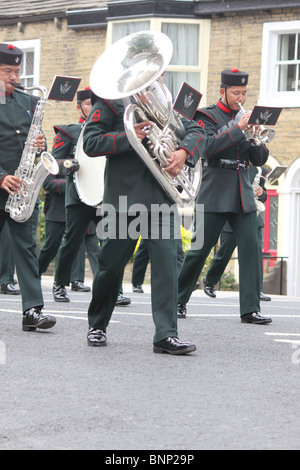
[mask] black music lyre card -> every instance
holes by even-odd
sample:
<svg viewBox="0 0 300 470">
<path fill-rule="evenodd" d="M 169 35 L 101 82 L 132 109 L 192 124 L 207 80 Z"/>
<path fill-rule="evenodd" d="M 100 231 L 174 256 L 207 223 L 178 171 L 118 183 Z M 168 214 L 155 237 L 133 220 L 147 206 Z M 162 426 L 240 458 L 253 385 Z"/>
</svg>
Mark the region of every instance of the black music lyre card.
<svg viewBox="0 0 300 470">
<path fill-rule="evenodd" d="M 48 94 L 48 99 L 58 101 L 69 101 L 69 102 L 73 101 L 81 80 L 80 78 L 64 76 L 59 76 L 55 76 Z"/>
<path fill-rule="evenodd" d="M 270 185 L 274 184 L 287 169 L 289 167 L 285 166 L 276 166 L 271 172 L 267 174 L 265 178 Z"/>
<path fill-rule="evenodd" d="M 196 90 L 186 83 L 184 82 L 181 87 L 173 105 L 173 110 L 177 111 L 188 119 L 192 120 L 194 116 L 202 97 L 202 94 Z"/>
<path fill-rule="evenodd" d="M 249 119 L 248 124 L 257 125 L 271 126 L 275 126 L 278 120 L 280 114 L 282 110 L 282 108 L 273 107 L 259 106 L 255 106 L 253 110 Z"/>
</svg>

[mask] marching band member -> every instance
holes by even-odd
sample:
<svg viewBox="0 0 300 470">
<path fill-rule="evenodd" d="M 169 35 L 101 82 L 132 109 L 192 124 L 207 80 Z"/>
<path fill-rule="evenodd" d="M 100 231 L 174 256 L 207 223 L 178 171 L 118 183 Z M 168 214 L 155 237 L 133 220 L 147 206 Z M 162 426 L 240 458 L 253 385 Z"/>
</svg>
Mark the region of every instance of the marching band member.
<svg viewBox="0 0 300 470">
<path fill-rule="evenodd" d="M 87 341 L 89 346 L 104 346 L 108 343 L 106 333 L 118 294 L 118 287 L 123 271 L 135 248 L 137 240 L 128 234 L 128 226 L 136 220 L 136 213 L 129 211 L 136 204 L 143 208 L 148 224 L 147 236 L 142 235 L 149 251 L 151 262 L 152 312 L 155 328 L 153 352 L 158 353 L 166 353 L 174 355 L 190 353 L 196 349 L 195 344 L 179 341 L 177 329 L 177 242 L 174 232 L 174 214 L 169 214 L 168 223 L 163 213 L 155 213 L 153 207 L 164 205 L 169 208 L 172 203 L 145 164 L 129 143 L 124 126 L 124 104 L 122 100 L 107 100 L 96 96 L 95 104 L 88 118 L 84 134 L 84 151 L 91 157 L 101 155 L 107 157 L 104 197 L 103 203 L 115 209 L 117 231 L 116 236 L 109 236 L 103 241 L 99 259 L 100 269 L 94 280 L 91 303 L 88 310 L 89 328 Z M 196 164 L 205 146 L 205 132 L 194 121 L 183 120 L 187 132 L 178 149 L 170 156 L 169 165 L 166 169 L 173 177 L 180 172 L 188 156 Z M 135 125 L 135 131 L 138 139 L 142 141 L 146 137 L 145 127 L 152 122 L 140 122 Z M 159 225 L 160 231 L 159 236 L 152 237 L 151 231 L 153 219 Z M 162 238 L 162 232 L 167 223 L 170 235 L 168 239 Z M 120 228 L 127 233 L 125 237 L 117 233 Z M 120 202 L 126 197 L 126 207 Z"/>
<path fill-rule="evenodd" d="M 45 191 L 45 202 L 44 206 L 45 220 L 45 242 L 39 254 L 39 269 L 40 275 L 47 271 L 49 265 L 53 258 L 57 255 L 66 227 L 66 205 L 68 206 L 71 198 L 70 194 L 74 194 L 76 203 L 79 201 L 72 178 L 67 178 L 67 171 L 63 164 L 66 159 L 73 158 L 74 149 L 82 126 L 91 108 L 90 89 L 86 89 L 77 92 L 77 104 L 76 108 L 79 115 L 79 122 L 75 124 L 56 126 L 54 128 L 56 134 L 53 143 L 52 154 L 57 160 L 59 164 L 59 172 L 56 176 L 48 175 L 44 182 L 43 187 Z M 85 253 L 88 252 L 88 256 L 94 272 L 97 270 L 97 258 L 99 249 L 98 242 L 96 235 L 95 224 L 91 222 L 84 239 L 79 244 L 79 250 L 76 256 L 68 258 L 66 269 L 68 269 L 71 283 L 71 289 L 75 291 L 89 292 L 90 288 L 83 283 L 85 276 Z M 54 284 L 53 289 L 54 300 L 58 302 L 69 302 L 69 298 L 66 292 L 65 286 Z M 83 242 L 87 240 L 87 245 Z"/>
<path fill-rule="evenodd" d="M 4 209 L 9 194 L 20 191 L 22 180 L 14 175 L 15 171 L 19 166 L 23 150 L 30 127 L 37 99 L 14 88 L 13 83 L 19 82 L 20 76 L 20 69 L 23 53 L 20 49 L 9 44 L 1 44 L 0 46 L 0 81 L 4 84 L 6 96 L 6 102 L 0 105 L 0 225 L 0 232 L 5 222 L 8 222 L 14 248 L 17 274 L 22 297 L 23 317 L 22 325 L 23 331 L 52 328 L 56 322 L 55 317 L 44 314 L 42 310 L 44 303 L 38 269 L 38 262 L 36 254 L 36 230 L 38 219 L 38 204 L 31 217 L 24 223 L 15 222 Z M 43 134 L 38 134 L 34 145 L 40 150 L 45 149 L 45 139 Z"/>
<path fill-rule="evenodd" d="M 260 276 L 257 215 L 257 210 L 249 175 L 250 162 L 257 166 L 261 166 L 266 163 L 269 152 L 265 145 L 255 145 L 251 142 L 246 140 L 243 132 L 247 127 L 250 113 L 239 115 L 240 108 L 239 103 L 244 104 L 247 96 L 248 73 L 234 69 L 221 72 L 221 98 L 216 104 L 200 110 L 195 117 L 196 122 L 207 132 L 207 143 L 203 160 L 203 178 L 196 204 L 204 204 L 204 243 L 202 248 L 198 250 L 190 250 L 185 259 L 179 278 L 178 316 L 184 318 L 186 314 L 186 305 L 202 270 L 206 259 L 217 242 L 225 222 L 229 221 L 238 244 L 239 270 L 240 308 L 240 316 L 243 323 L 263 324 L 270 323 L 271 319 L 260 315 Z"/>
<path fill-rule="evenodd" d="M 66 183 L 66 194 L 65 198 L 66 216 L 66 226 L 62 242 L 59 248 L 56 259 L 55 274 L 53 289 L 53 297 L 56 302 L 69 302 L 69 298 L 66 292 L 65 286 L 68 286 L 71 280 L 72 270 L 72 262 L 81 249 L 84 240 L 92 236 L 92 249 L 88 251 L 89 260 L 93 260 L 91 264 L 94 277 L 98 270 L 98 260 L 99 250 L 98 239 L 96 234 L 95 223 L 97 223 L 97 209 L 82 202 L 77 192 L 73 177 L 73 173 L 77 168 L 75 163 L 68 171 Z M 92 107 L 91 98 L 91 90 L 88 88 L 77 93 L 78 104 L 77 109 L 80 115 L 80 122 L 73 125 L 56 127 L 56 136 L 54 140 L 54 145 L 53 156 L 60 159 L 68 157 L 72 159 L 75 157 L 75 152 L 76 146 L 82 126 L 90 112 Z M 121 284 L 118 298 L 116 302 L 116 306 L 125 306 L 130 304 L 131 300 L 122 294 L 122 284 Z M 92 235 L 87 235 L 89 230 Z"/>
<path fill-rule="evenodd" d="M 227 221 L 221 233 L 220 240 L 220 246 L 211 263 L 204 280 L 203 279 L 204 287 L 204 293 L 210 297 L 215 298 L 216 294 L 214 286 L 219 283 L 227 265 L 228 264 L 237 245 L 233 232 L 228 222 Z M 258 215 L 258 230 L 260 269 L 261 284 L 260 295 L 260 301 L 271 301 L 271 297 L 264 294 L 263 289 L 263 271 L 262 234 L 264 226 L 264 222 L 260 212 Z M 265 187 L 265 179 L 260 177 L 260 183 L 256 191 L 256 196 L 260 202 L 264 204 L 267 199 L 267 193 Z M 257 167 L 250 165 L 250 182 L 252 183 L 258 171 Z M 263 177 L 269 172 L 263 166 L 262 171 Z"/>
</svg>

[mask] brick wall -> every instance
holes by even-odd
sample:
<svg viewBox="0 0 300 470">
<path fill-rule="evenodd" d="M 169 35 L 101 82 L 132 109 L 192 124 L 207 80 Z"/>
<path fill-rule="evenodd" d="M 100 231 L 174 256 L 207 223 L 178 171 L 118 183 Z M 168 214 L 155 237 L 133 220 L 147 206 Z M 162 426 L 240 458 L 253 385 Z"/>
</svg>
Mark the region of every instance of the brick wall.
<svg viewBox="0 0 300 470">
<path fill-rule="evenodd" d="M 238 67 L 249 72 L 250 76 L 248 91 L 247 108 L 251 109 L 257 102 L 259 92 L 260 80 L 262 36 L 264 22 L 277 21 L 289 21 L 299 18 L 300 8 L 286 9 L 269 12 L 255 12 L 251 14 L 227 14 L 213 17 L 211 24 L 211 36 L 209 60 L 207 98 L 207 104 L 217 101 L 219 96 L 220 74 L 221 70 L 232 67 Z M 0 41 L 8 42 L 15 40 L 41 39 L 41 60 L 40 81 L 42 85 L 49 87 L 55 74 L 70 75 L 82 78 L 80 87 L 83 88 L 89 84 L 89 75 L 94 62 L 104 49 L 105 44 L 106 28 L 77 30 L 67 29 L 67 20 L 62 20 L 60 29 L 55 26 L 54 21 L 47 21 L 40 23 L 24 24 L 24 32 L 19 32 L 16 25 L 0 28 Z M 283 110 L 276 128 L 276 136 L 273 142 L 269 144 L 270 154 L 281 163 L 292 164 L 300 155 L 296 138 L 300 136 L 300 108 L 288 108 Z M 52 125 L 71 123 L 77 121 L 76 105 L 75 100 L 73 103 L 61 104 L 55 109 L 49 106 L 46 110 L 43 127 L 49 142 L 54 137 Z"/>
<path fill-rule="evenodd" d="M 39 23 L 25 24 L 23 32 L 19 32 L 16 25 L 9 26 L 5 28 L 0 28 L 0 42 L 20 41 L 34 39 L 41 39 L 41 45 L 40 84 L 50 88 L 54 75 L 64 75 L 80 77 L 82 80 L 80 84 L 79 89 L 89 86 L 89 77 L 91 69 L 98 56 L 103 52 L 105 43 L 106 29 L 89 30 L 91 29 L 75 30 L 67 29 L 67 22 L 63 19 L 60 30 L 55 26 L 54 21 L 47 21 Z M 76 110 L 76 99 L 71 103 L 60 103 L 54 108 L 50 105 L 46 106 L 43 128 L 51 148 L 54 135 L 53 128 L 53 124 L 68 124 L 77 122 L 78 118 L 78 114 Z"/>
<path fill-rule="evenodd" d="M 236 67 L 249 72 L 248 96 L 245 108 L 252 109 L 257 102 L 259 96 L 263 24 L 267 22 L 284 21 L 291 21 L 300 18 L 300 8 L 278 10 L 271 12 L 256 12 L 251 14 L 227 15 L 213 17 L 211 25 L 211 35 L 208 76 L 207 104 L 213 103 L 219 98 L 220 72 L 224 69 Z M 285 108 L 282 112 L 276 127 L 276 136 L 272 143 L 268 144 L 270 154 L 282 164 L 292 164 L 300 155 L 298 140 L 300 136 L 300 108 Z"/>
</svg>

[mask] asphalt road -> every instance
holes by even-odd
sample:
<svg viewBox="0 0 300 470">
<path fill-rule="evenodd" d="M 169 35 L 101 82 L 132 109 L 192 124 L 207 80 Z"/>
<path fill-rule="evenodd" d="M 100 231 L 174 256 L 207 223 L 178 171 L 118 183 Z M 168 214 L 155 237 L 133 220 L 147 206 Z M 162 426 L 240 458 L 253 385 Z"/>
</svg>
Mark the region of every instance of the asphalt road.
<svg viewBox="0 0 300 470">
<path fill-rule="evenodd" d="M 108 345 L 104 348 L 89 348 L 86 343 L 87 323 L 87 309 L 92 293 L 70 293 L 71 303 L 59 304 L 53 301 L 51 292 L 52 278 L 44 278 L 43 283 L 46 311 L 56 314 L 57 324 L 51 331 L 25 332 L 21 330 L 21 297 L 0 295 L 0 450 L 110 450 L 183 451 L 193 450 L 300 449 L 300 298 L 272 296 L 272 301 L 262 303 L 262 312 L 273 317 L 273 324 L 265 326 L 240 324 L 238 293 L 218 293 L 217 299 L 210 299 L 201 291 L 195 291 L 188 306 L 188 318 L 179 320 L 180 339 L 194 342 L 197 346 L 196 352 L 188 356 L 171 356 L 152 353 L 153 324 L 151 313 L 150 287 L 146 286 L 146 294 L 132 294 L 130 285 L 125 284 L 124 293 L 132 298 L 131 306 L 116 308 L 108 332 Z"/>
</svg>

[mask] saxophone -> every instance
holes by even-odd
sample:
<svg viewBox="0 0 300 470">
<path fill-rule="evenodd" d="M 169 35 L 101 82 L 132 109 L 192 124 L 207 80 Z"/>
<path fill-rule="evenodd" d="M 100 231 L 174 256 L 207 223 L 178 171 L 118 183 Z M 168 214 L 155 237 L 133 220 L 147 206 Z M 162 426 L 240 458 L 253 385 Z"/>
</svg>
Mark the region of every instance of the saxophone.
<svg viewBox="0 0 300 470">
<path fill-rule="evenodd" d="M 253 191 L 256 205 L 257 209 L 257 214 L 258 216 L 260 212 L 264 212 L 265 210 L 265 204 L 260 201 L 259 200 L 258 196 L 256 196 L 256 192 L 260 184 L 260 181 L 262 173 L 262 169 L 261 167 L 257 167 L 258 172 L 257 173 L 253 181 L 252 186 Z"/>
<path fill-rule="evenodd" d="M 22 180 L 21 189 L 8 197 L 5 208 L 6 212 L 10 212 L 10 217 L 17 222 L 21 223 L 27 221 L 32 215 L 39 193 L 41 187 L 45 179 L 50 174 L 57 174 L 59 170 L 58 165 L 54 157 L 49 152 L 42 152 L 39 163 L 35 164 L 35 160 L 37 156 L 38 150 L 33 144 L 38 134 L 42 133 L 41 129 L 45 105 L 47 101 L 46 97 L 47 89 L 41 86 L 27 87 L 15 82 L 14 87 L 25 90 L 38 90 L 42 93 L 42 97 L 37 104 L 21 158 L 20 163 L 14 174 Z"/>
</svg>

